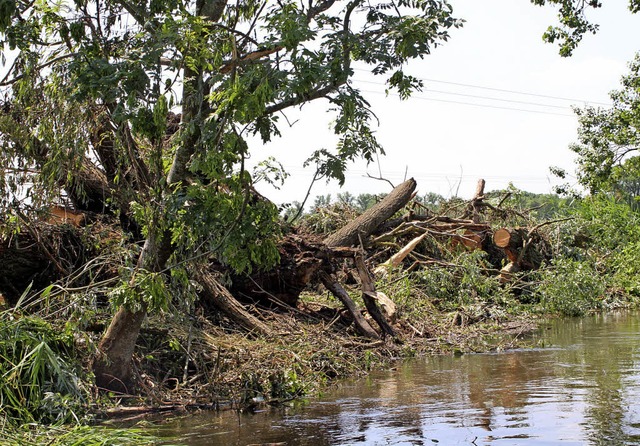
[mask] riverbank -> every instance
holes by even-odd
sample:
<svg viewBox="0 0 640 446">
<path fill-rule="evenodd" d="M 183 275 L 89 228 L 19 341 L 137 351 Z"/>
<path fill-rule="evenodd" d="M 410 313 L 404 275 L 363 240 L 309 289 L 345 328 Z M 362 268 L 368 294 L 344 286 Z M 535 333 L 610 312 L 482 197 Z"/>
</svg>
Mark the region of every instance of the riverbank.
<svg viewBox="0 0 640 446">
<path fill-rule="evenodd" d="M 133 387 L 123 383 L 120 392 L 97 387 L 92 371 L 100 340 L 127 288 L 119 275 L 129 265 L 126 260 L 134 257 L 136 246 L 118 238 L 110 225 L 74 230 L 85 247 L 100 241 L 100 255 L 80 270 L 90 281 L 88 286 L 73 286 L 71 282 L 56 282 L 38 291 L 27 290 L 0 316 L 0 376 L 4 376 L 0 417 L 3 444 L 38 444 L 50 425 L 81 436 L 85 425 L 115 417 L 137 421 L 154 412 L 199 409 L 230 409 L 249 412 L 267 405 L 278 406 L 299 398 L 318 395 L 343 378 L 363 376 L 374 370 L 393 367 L 403 359 L 426 355 L 497 351 L 532 345 L 529 336 L 541 315 L 581 315 L 637 306 L 639 297 L 637 282 L 637 216 L 620 204 L 595 200 L 574 211 L 574 216 L 552 220 L 553 224 L 531 222 L 528 234 L 538 234 L 541 249 L 552 248 L 551 259 L 540 264 L 539 269 L 506 272 L 496 268 L 494 252 L 454 243 L 460 229 L 442 234 L 430 226 L 418 237 L 422 244 L 401 265 L 376 268 L 398 246 L 415 246 L 413 233 L 406 233 L 389 248 L 389 240 L 378 239 L 378 250 L 371 249 L 363 268 L 359 249 L 334 250 L 331 264 L 323 266 L 344 289 L 344 295 L 326 291 L 312 280 L 290 305 L 262 289 L 265 299 L 251 298 L 236 289 L 242 312 L 268 329 L 258 333 L 232 319 L 237 312 L 224 311 L 192 282 L 173 274 L 161 288 L 164 299 L 148 314 L 138 336 L 133 358 Z M 278 271 L 322 260 L 327 252 L 309 236 L 303 239 L 295 234 L 285 242 Z M 385 320 L 374 320 L 365 299 L 373 295 L 379 301 Z M 376 271 L 376 279 L 365 288 L 360 272 Z M 323 221 L 336 221 L 337 212 L 327 212 Z M 308 226 L 318 223 L 318 214 L 309 217 Z M 369 338 L 363 326 L 376 327 Z M 93 444 L 63 440 L 59 444 Z M 124 444 L 117 438 L 105 444 Z M 133 297 L 149 298 L 143 293 Z"/>
<path fill-rule="evenodd" d="M 347 379 L 338 383 L 321 396 L 278 408 L 261 410 L 259 414 L 213 413 L 208 411 L 163 417 L 144 429 L 162 439 L 162 444 L 183 443 L 190 446 L 239 446 L 269 444 L 284 444 L 301 446 L 443 444 L 447 445 L 542 444 L 565 445 L 588 444 L 638 444 L 640 433 L 636 415 L 640 409 L 640 371 L 633 365 L 637 363 L 640 319 L 637 314 L 624 311 L 542 321 L 534 336 L 539 347 L 504 351 L 499 353 L 431 356 L 396 363 L 391 369 L 372 371 L 366 379 Z"/>
</svg>

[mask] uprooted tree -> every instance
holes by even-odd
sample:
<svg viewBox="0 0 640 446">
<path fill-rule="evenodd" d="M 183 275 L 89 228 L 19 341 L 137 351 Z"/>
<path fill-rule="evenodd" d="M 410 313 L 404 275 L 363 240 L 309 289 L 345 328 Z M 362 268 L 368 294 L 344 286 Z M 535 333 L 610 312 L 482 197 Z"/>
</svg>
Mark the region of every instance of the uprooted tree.
<svg viewBox="0 0 640 446">
<path fill-rule="evenodd" d="M 450 28 L 460 26 L 446 1 L 367 2 L 363 1 L 223 1 L 219 0 L 30 2 L 0 1 L 0 39 L 3 59 L 8 67 L 1 78 L 0 141 L 2 147 L 1 202 L 5 231 L 25 225 L 24 209 L 38 209 L 66 199 L 75 209 L 118 216 L 123 229 L 142 242 L 135 261 L 120 270 L 120 283 L 109 296 L 118 309 L 102 339 L 94 367 L 99 385 L 130 380 L 131 358 L 140 327 L 148 312 L 166 307 L 170 288 L 188 293 L 194 279 L 233 314 L 234 301 L 203 265 L 213 259 L 230 270 L 243 271 L 274 265 L 278 259 L 276 240 L 279 231 L 277 208 L 253 190 L 254 177 L 270 174 L 272 181 L 282 174 L 277 162 L 263 163 L 261 172 L 248 173 L 244 160 L 249 156 L 248 135 L 259 135 L 264 142 L 279 134 L 278 121 L 282 112 L 314 100 L 326 100 L 335 112 L 334 130 L 339 140 L 336 150 L 318 150 L 308 159 L 321 176 L 342 180 L 346 163 L 359 156 L 370 160 L 380 148 L 371 129 L 368 104 L 350 82 L 354 63 L 369 67 L 374 74 L 385 76 L 389 86 L 405 98 L 422 83 L 402 70 L 410 59 L 421 58 L 446 39 Z M 247 320 L 238 307 L 239 320 L 260 330 L 259 322 Z"/>
<path fill-rule="evenodd" d="M 355 63 L 385 77 L 389 86 L 405 98 L 422 83 L 402 70 L 409 60 L 425 56 L 448 37 L 448 29 L 461 25 L 445 0 L 391 1 L 292 1 L 156 0 L 144 1 L 110 0 L 48 1 L 0 0 L 0 54 L 4 68 L 0 75 L 0 188 L 3 240 L 25 232 L 60 274 L 80 268 L 73 262 L 59 262 L 37 233 L 27 231 L 36 211 L 67 200 L 79 211 L 115 216 L 135 248 L 119 270 L 119 281 L 108 297 L 118 309 L 104 335 L 94 365 L 98 383 L 106 386 L 130 380 L 132 352 L 142 323 L 148 312 L 167 307 L 169 296 L 188 299 L 194 292 L 193 281 L 239 324 L 261 333 L 270 330 L 243 310 L 208 268 L 212 262 L 237 272 L 267 268 L 278 263 L 278 209 L 254 190 L 254 178 L 267 176 L 274 182 L 284 175 L 276 160 L 265 163 L 251 175 L 244 167 L 249 154 L 248 135 L 258 135 L 264 142 L 279 134 L 278 119 L 287 110 L 315 100 L 327 100 L 335 114 L 334 129 L 339 141 L 335 150 L 319 149 L 308 159 L 321 176 L 343 180 L 346 163 L 360 156 L 370 160 L 381 150 L 370 127 L 371 113 L 365 100 L 351 82 Z M 582 19 L 584 8 L 599 3 L 568 0 L 531 0 L 537 4 L 551 3 L 561 5 L 561 26 L 547 39 L 562 38 L 568 42 L 592 28 Z M 377 298 L 358 253 L 353 253 L 368 299 Z M 328 272 L 322 271 L 319 279 L 341 299 L 348 298 Z M 331 239 L 321 246 L 336 248 L 348 243 Z M 360 332 L 373 337 L 375 333 L 361 321 Z M 60 246 L 73 246 L 59 233 Z M 349 236 L 356 240 L 359 232 L 351 230 Z M 16 260 L 25 252 L 16 250 Z"/>
</svg>

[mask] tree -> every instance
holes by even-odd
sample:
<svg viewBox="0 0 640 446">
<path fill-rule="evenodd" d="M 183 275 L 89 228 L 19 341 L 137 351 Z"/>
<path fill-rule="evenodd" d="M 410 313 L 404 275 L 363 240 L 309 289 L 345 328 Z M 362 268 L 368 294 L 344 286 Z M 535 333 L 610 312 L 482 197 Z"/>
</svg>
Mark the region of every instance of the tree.
<svg viewBox="0 0 640 446">
<path fill-rule="evenodd" d="M 571 56 L 573 52 L 577 47 L 585 33 L 590 33 L 595 34 L 598 29 L 598 25 L 589 21 L 585 15 L 589 8 L 598 8 L 602 6 L 601 0 L 530 0 L 533 4 L 543 6 L 548 4 L 553 5 L 558 7 L 558 16 L 559 26 L 550 26 L 543 35 L 543 38 L 546 42 L 553 43 L 557 41 L 560 47 L 560 55 L 564 57 Z M 640 11 L 640 0 L 629 0 L 629 9 L 632 13 L 636 13 Z"/>
<path fill-rule="evenodd" d="M 346 1 L 304 1 L 148 0 L 108 0 L 50 1 L 0 0 L 0 38 L 3 62 L 9 65 L 0 81 L 3 97 L 0 109 L 2 212 L 13 213 L 18 198 L 33 206 L 68 198 L 77 208 L 119 215 L 123 225 L 144 242 L 135 262 L 122 275 L 122 284 L 113 291 L 112 300 L 118 309 L 101 341 L 94 367 L 98 383 L 107 386 L 131 380 L 131 357 L 145 314 L 167 306 L 169 280 L 187 291 L 198 262 L 211 257 L 237 271 L 272 265 L 276 260 L 277 208 L 253 191 L 253 177 L 244 167 L 250 152 L 245 136 L 257 133 L 265 142 L 279 135 L 278 118 L 288 109 L 319 99 L 327 100 L 336 116 L 333 130 L 340 136 L 336 150 L 321 149 L 310 156 L 320 175 L 343 182 L 346 163 L 360 156 L 370 161 L 381 149 L 370 126 L 371 113 L 365 100 L 351 82 L 354 62 L 371 68 L 373 74 L 386 76 L 388 85 L 404 97 L 422 86 L 420 81 L 402 70 L 409 60 L 424 57 L 448 38 L 448 29 L 460 26 L 446 0 Z"/>
<path fill-rule="evenodd" d="M 640 178 L 637 154 L 640 149 L 640 52 L 629 65 L 630 73 L 622 78 L 623 89 L 610 94 L 614 106 L 608 109 L 589 107 L 575 110 L 579 117 L 578 143 L 570 146 L 577 156 L 579 182 L 593 194 L 600 192 L 615 192 L 632 197 L 636 195 L 637 183 Z"/>
</svg>

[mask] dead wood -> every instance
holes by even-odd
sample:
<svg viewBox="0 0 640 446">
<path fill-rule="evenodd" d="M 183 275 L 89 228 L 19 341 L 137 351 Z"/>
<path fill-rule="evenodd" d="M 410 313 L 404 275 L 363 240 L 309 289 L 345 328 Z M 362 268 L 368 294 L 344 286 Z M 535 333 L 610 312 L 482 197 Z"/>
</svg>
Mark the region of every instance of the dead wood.
<svg viewBox="0 0 640 446">
<path fill-rule="evenodd" d="M 416 187 L 416 183 L 414 179 L 409 179 L 395 188 L 392 192 L 371 208 L 339 230 L 328 236 L 324 242 L 328 247 L 351 246 L 355 244 L 359 241 L 359 237 L 367 237 L 382 223 L 404 207 L 410 200 Z"/>
<path fill-rule="evenodd" d="M 387 335 L 394 337 L 396 336 L 395 330 L 390 325 L 378 307 L 376 300 L 376 293 L 377 293 L 374 282 L 364 261 L 362 254 L 358 253 L 355 257 L 356 268 L 357 268 L 361 281 L 363 294 L 362 297 L 368 312 L 380 327 L 384 336 Z"/>
<path fill-rule="evenodd" d="M 481 219 L 481 215 L 482 209 L 484 205 L 484 195 L 485 181 L 484 179 L 480 179 L 477 184 L 476 192 L 473 199 L 469 202 L 465 216 L 470 217 L 474 223 L 479 223 Z"/>
<path fill-rule="evenodd" d="M 43 289 L 52 283 L 64 277 L 94 256 L 93 249 L 83 236 L 81 229 L 68 224 L 54 225 L 41 221 L 30 220 L 22 213 L 22 231 L 0 241 L 0 290 L 10 305 L 15 305 L 22 294 L 30 285 L 34 291 Z"/>
<path fill-rule="evenodd" d="M 273 335 L 272 331 L 267 325 L 251 314 L 240 304 L 227 288 L 223 286 L 211 272 L 204 270 L 200 270 L 196 272 L 196 278 L 198 282 L 203 288 L 203 297 L 235 322 L 249 331 L 268 336 Z"/>
<path fill-rule="evenodd" d="M 495 245 L 503 249 L 505 254 L 509 261 L 507 265 L 501 269 L 500 275 L 501 281 L 506 282 L 512 280 L 513 274 L 520 271 L 533 270 L 540 268 L 544 262 L 550 260 L 551 256 L 551 248 L 549 242 L 537 231 L 542 227 L 553 222 L 545 222 L 530 229 L 526 228 L 500 228 L 494 233 L 493 238 Z"/>
<path fill-rule="evenodd" d="M 374 271 L 375 274 L 385 274 L 388 270 L 390 268 L 398 267 L 403 261 L 418 245 L 429 233 L 425 232 L 423 234 L 413 239 L 399 251 L 388 259 L 387 261 L 379 265 Z"/>
<path fill-rule="evenodd" d="M 324 271 L 319 271 L 319 277 L 323 284 L 336 298 L 342 302 L 352 316 L 358 332 L 359 332 L 362 336 L 378 340 L 379 336 L 363 316 L 361 312 L 357 307 L 354 301 L 350 297 L 346 291 L 335 278 Z"/>
</svg>

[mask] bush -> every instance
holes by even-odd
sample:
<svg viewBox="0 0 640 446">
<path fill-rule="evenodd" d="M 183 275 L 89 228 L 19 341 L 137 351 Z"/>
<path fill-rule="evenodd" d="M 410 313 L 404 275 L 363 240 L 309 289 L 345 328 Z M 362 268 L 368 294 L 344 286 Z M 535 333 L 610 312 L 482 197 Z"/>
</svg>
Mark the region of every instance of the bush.
<svg viewBox="0 0 640 446">
<path fill-rule="evenodd" d="M 607 277 L 599 274 L 594 265 L 587 260 L 583 261 L 562 257 L 554 260 L 551 266 L 539 271 L 540 284 L 534 292 L 534 296 L 538 298 L 542 311 L 569 316 L 578 316 L 583 315 L 593 310 L 602 309 L 604 296 L 607 286 Z"/>
</svg>

